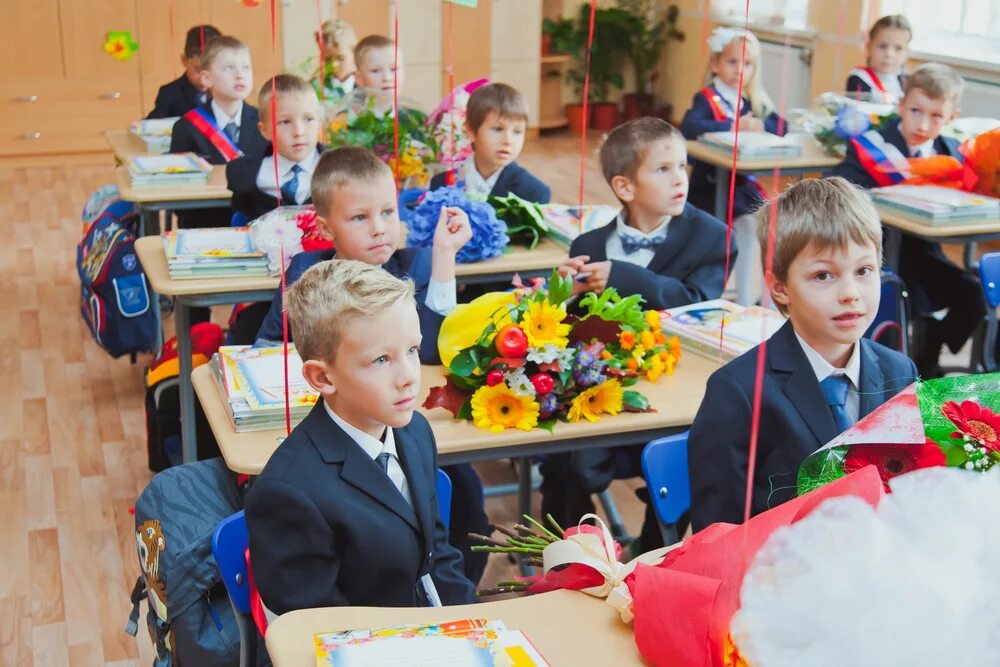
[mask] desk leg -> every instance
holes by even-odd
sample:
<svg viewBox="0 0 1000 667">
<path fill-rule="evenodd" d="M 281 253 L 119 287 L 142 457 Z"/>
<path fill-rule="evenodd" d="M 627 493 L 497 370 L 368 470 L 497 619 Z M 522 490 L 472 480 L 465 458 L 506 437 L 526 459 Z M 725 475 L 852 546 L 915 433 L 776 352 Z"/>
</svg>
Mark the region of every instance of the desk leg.
<svg viewBox="0 0 1000 667">
<path fill-rule="evenodd" d="M 140 236 L 151 236 L 159 234 L 159 212 L 143 206 L 140 209 Z"/>
<path fill-rule="evenodd" d="M 524 523 L 523 515 L 532 515 L 532 461 L 531 457 L 522 457 L 517 459 L 518 473 L 518 523 Z M 519 566 L 522 576 L 531 576 L 534 572 L 534 568 L 525 564 L 523 558 L 518 558 Z M 544 519 L 542 516 L 538 519 Z"/>
<path fill-rule="evenodd" d="M 976 261 L 977 243 L 974 241 L 964 244 L 963 257 L 964 268 L 968 271 L 977 271 L 978 267 L 978 262 Z"/>
<path fill-rule="evenodd" d="M 727 219 L 728 207 L 728 195 L 729 171 L 725 168 L 720 166 L 716 166 L 715 171 L 716 180 L 715 189 L 715 216 L 725 223 Z"/>
<path fill-rule="evenodd" d="M 892 227 L 884 226 L 884 243 L 883 252 L 884 266 L 889 269 L 898 274 L 899 268 L 902 232 Z"/>
<path fill-rule="evenodd" d="M 191 355 L 192 347 L 190 335 L 190 309 L 181 299 L 175 299 L 175 318 L 178 355 L 180 416 L 183 459 L 184 464 L 197 460 L 197 451 L 193 386 L 191 381 L 192 365 Z"/>
</svg>

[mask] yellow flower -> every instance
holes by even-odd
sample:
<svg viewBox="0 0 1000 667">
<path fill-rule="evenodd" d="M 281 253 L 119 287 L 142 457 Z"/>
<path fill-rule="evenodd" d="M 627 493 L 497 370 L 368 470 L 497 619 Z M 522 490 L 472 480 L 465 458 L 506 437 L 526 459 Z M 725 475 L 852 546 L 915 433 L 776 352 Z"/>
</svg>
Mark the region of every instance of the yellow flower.
<svg viewBox="0 0 1000 667">
<path fill-rule="evenodd" d="M 531 397 L 518 394 L 503 383 L 493 386 L 482 386 L 473 395 L 471 399 L 472 416 L 475 425 L 479 428 L 493 432 L 500 432 L 510 427 L 528 431 L 537 426 L 539 414 L 539 404 Z"/>
<path fill-rule="evenodd" d="M 605 360 L 609 360 L 613 358 L 613 356 L 610 352 L 606 350 L 602 350 L 600 354 L 600 359 Z"/>
<path fill-rule="evenodd" d="M 348 125 L 345 119 L 339 118 L 330 122 L 329 127 L 330 132 L 338 132 L 347 128 Z"/>
<path fill-rule="evenodd" d="M 478 297 L 467 304 L 459 304 L 442 322 L 438 338 L 438 348 L 442 364 L 447 367 L 458 353 L 466 347 L 474 346 L 491 320 L 497 330 L 512 322 L 510 312 L 516 305 L 517 301 L 514 292 L 491 292 Z"/>
<path fill-rule="evenodd" d="M 655 346 L 655 338 L 652 332 L 648 330 L 641 332 L 639 339 L 642 346 L 648 349 Z"/>
<path fill-rule="evenodd" d="M 648 361 L 645 366 L 647 380 L 651 382 L 655 382 L 665 370 L 665 364 L 659 355 L 654 355 Z"/>
<path fill-rule="evenodd" d="M 630 331 L 621 331 L 618 336 L 619 343 L 623 350 L 631 350 L 635 344 L 636 340 L 635 333 Z"/>
<path fill-rule="evenodd" d="M 559 348 L 565 348 L 568 343 L 568 335 L 572 326 L 562 323 L 566 317 L 566 313 L 564 309 L 546 302 L 533 302 L 529 307 L 528 311 L 523 314 L 520 324 L 528 339 L 530 347 L 540 347 L 547 344 L 552 344 Z"/>
<path fill-rule="evenodd" d="M 645 319 L 650 328 L 658 332 L 661 328 L 661 317 L 659 312 L 654 310 L 649 310 L 645 312 Z"/>
<path fill-rule="evenodd" d="M 597 422 L 601 414 L 617 415 L 623 408 L 623 397 L 624 391 L 618 379 L 612 378 L 599 385 L 589 388 L 573 399 L 568 415 L 569 422 L 576 422 L 583 418 L 591 422 Z"/>
</svg>

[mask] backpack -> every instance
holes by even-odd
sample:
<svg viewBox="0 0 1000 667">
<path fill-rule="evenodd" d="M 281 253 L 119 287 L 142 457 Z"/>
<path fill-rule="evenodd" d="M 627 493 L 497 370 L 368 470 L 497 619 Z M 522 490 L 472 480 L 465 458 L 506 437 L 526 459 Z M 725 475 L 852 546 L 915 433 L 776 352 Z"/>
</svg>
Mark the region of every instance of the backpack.
<svg viewBox="0 0 1000 667">
<path fill-rule="evenodd" d="M 241 501 L 233 476 L 220 458 L 176 466 L 156 475 L 141 493 L 135 504 L 136 542 L 141 571 L 131 595 L 132 607 L 126 631 L 134 637 L 137 633 L 141 601 L 147 600 L 147 626 L 156 651 L 155 667 L 236 667 L 240 658 L 240 638 L 237 621 L 212 553 L 212 536 L 219 522 L 241 509 Z"/>
<path fill-rule="evenodd" d="M 881 294 L 879 306 L 876 316 L 865 335 L 865 337 L 906 355 L 909 353 L 908 327 L 909 323 L 909 294 L 903 280 L 891 270 L 883 269 L 881 273 Z"/>
<path fill-rule="evenodd" d="M 81 283 L 81 314 L 97 344 L 115 358 L 129 353 L 134 362 L 136 353 L 152 350 L 155 346 L 159 324 L 154 300 L 134 249 L 139 218 L 134 208 L 122 202 L 113 202 L 92 223 L 77 248 L 77 268 Z"/>
</svg>

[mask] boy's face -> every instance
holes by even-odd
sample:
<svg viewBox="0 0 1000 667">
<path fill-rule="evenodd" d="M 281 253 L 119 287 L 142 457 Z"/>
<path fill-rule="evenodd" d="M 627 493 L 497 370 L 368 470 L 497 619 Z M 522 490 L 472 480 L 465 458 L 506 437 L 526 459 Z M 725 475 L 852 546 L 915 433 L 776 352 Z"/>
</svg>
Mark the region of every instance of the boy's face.
<svg viewBox="0 0 1000 667">
<path fill-rule="evenodd" d="M 918 88 L 913 88 L 899 101 L 898 110 L 901 122 L 900 129 L 908 146 L 915 147 L 937 138 L 940 134 L 943 127 L 956 117 L 957 111 L 953 102 L 948 98 L 934 99 L 930 97 L 922 90 Z"/>
<path fill-rule="evenodd" d="M 754 61 L 749 47 L 743 58 L 743 39 L 734 39 L 728 43 L 722 51 L 711 58 L 711 72 L 730 88 L 738 88 L 740 72 L 740 63 L 742 59 L 744 71 L 744 83 L 752 77 L 754 69 Z"/>
<path fill-rule="evenodd" d="M 323 56 L 324 60 L 332 65 L 337 77 L 344 77 L 352 73 L 355 69 L 355 65 L 352 51 L 340 48 L 339 45 L 329 42 L 323 42 Z"/>
<path fill-rule="evenodd" d="M 249 51 L 245 49 L 223 49 L 203 73 L 206 86 L 211 89 L 214 98 L 224 102 L 229 101 L 243 100 L 247 98 L 253 88 L 253 74 Z"/>
<path fill-rule="evenodd" d="M 349 423 L 377 438 L 381 436 L 385 426 L 400 428 L 409 424 L 416 406 L 421 384 L 419 350 L 421 341 L 420 324 L 416 309 L 412 302 L 395 304 L 376 315 L 356 317 L 346 329 L 337 348 L 333 362 L 324 362 L 329 386 L 322 393 L 335 413 Z"/>
<path fill-rule="evenodd" d="M 829 361 L 842 355 L 863 336 L 876 315 L 880 299 L 880 284 L 879 262 L 875 246 L 871 243 L 863 245 L 850 241 L 846 248 L 829 247 L 821 249 L 812 244 L 803 249 L 790 264 L 785 281 L 771 278 L 770 290 L 773 300 L 785 307 L 796 331 L 806 342 Z"/>
<path fill-rule="evenodd" d="M 649 144 L 644 155 L 633 177 L 617 176 L 612 180 L 612 187 L 619 199 L 625 203 L 629 210 L 630 214 L 648 217 L 676 216 L 682 213 L 687 199 L 688 189 L 688 177 L 686 169 L 686 144 L 681 140 L 669 137 L 664 137 Z"/>
<path fill-rule="evenodd" d="M 185 75 L 191 83 L 201 90 L 205 90 L 202 72 L 200 56 L 186 56 L 182 53 L 181 58 L 181 63 L 185 70 Z"/>
<path fill-rule="evenodd" d="M 358 260 L 374 265 L 383 265 L 397 249 L 400 239 L 400 221 L 398 215 L 396 190 L 393 178 L 389 173 L 369 181 L 352 180 L 336 188 L 329 210 L 326 215 L 318 215 L 318 222 L 326 231 L 335 245 L 338 258 Z"/>
<path fill-rule="evenodd" d="M 369 50 L 363 55 L 362 61 L 357 64 L 356 80 L 360 87 L 392 92 L 394 85 L 394 80 L 398 81 L 397 85 L 400 91 L 403 87 L 403 70 L 401 58 L 398 68 L 394 67 L 394 53 L 392 47 L 383 47 Z"/>
<path fill-rule="evenodd" d="M 275 141 L 279 155 L 293 161 L 298 162 L 304 159 L 315 149 L 319 136 L 321 122 L 319 105 L 315 93 L 302 93 L 280 94 L 273 99 L 276 109 L 274 128 L 276 132 L 272 138 L 271 101 L 265 99 L 266 105 L 260 109 L 260 121 L 258 125 L 260 132 L 268 142 Z"/>
<path fill-rule="evenodd" d="M 526 120 L 501 116 L 497 111 L 491 111 L 475 133 L 469 132 L 473 139 L 476 163 L 480 170 L 485 170 L 487 177 L 497 170 L 515 161 L 523 148 L 526 129 Z"/>
<path fill-rule="evenodd" d="M 866 49 L 869 66 L 878 73 L 893 74 L 899 71 L 905 63 L 908 56 L 908 46 L 910 39 L 910 32 L 897 28 L 885 28 L 878 31 L 873 39 L 866 44 Z"/>
</svg>

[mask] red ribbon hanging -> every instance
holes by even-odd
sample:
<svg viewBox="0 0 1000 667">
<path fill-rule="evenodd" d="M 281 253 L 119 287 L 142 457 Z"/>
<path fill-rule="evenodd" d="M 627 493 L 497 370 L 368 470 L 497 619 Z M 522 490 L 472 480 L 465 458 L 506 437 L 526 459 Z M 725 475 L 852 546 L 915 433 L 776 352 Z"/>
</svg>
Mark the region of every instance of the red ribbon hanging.
<svg viewBox="0 0 1000 667">
<path fill-rule="evenodd" d="M 578 204 L 582 209 L 584 196 L 586 153 L 586 135 L 588 127 L 589 97 L 590 68 L 596 9 L 596 0 L 591 0 L 589 18 L 588 35 L 586 49 L 586 64 L 583 90 L 582 111 L 581 148 L 579 179 Z"/>
<path fill-rule="evenodd" d="M 455 85 L 453 39 L 453 3 L 446 1 L 447 11 L 447 37 L 449 93 L 450 101 L 449 139 L 451 148 L 449 158 L 449 168 L 446 177 L 446 183 L 453 186 L 456 181 L 455 166 L 455 144 L 454 129 L 455 107 L 455 97 L 454 93 Z"/>
<path fill-rule="evenodd" d="M 400 182 L 399 174 L 400 170 L 400 161 L 399 146 L 400 142 L 399 131 L 398 86 L 399 46 L 399 23 L 398 0 L 393 0 L 393 31 L 394 35 L 393 40 L 394 47 L 393 72 L 393 131 L 394 153 L 394 176 L 398 189 Z"/>
<path fill-rule="evenodd" d="M 291 423 L 290 404 L 290 390 L 288 356 L 289 340 L 289 331 L 287 310 L 285 306 L 286 285 L 285 256 L 283 242 L 280 246 L 280 286 L 282 297 L 282 330 L 283 352 L 283 376 L 284 382 L 286 435 L 289 435 L 292 429 Z"/>
</svg>

